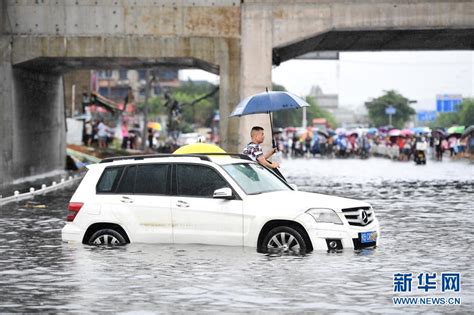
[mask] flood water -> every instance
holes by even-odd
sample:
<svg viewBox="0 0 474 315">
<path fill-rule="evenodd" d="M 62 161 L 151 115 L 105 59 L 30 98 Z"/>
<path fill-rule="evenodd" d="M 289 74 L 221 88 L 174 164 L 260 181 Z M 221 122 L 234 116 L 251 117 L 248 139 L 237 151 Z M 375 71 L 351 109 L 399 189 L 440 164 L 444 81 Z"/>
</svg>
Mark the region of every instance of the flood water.
<svg viewBox="0 0 474 315">
<path fill-rule="evenodd" d="M 474 235 L 474 165 L 464 161 L 429 162 L 425 166 L 373 158 L 368 160 L 284 160 L 281 170 L 291 182 L 297 184 L 300 190 L 338 195 L 368 201 L 373 205 L 381 225 L 382 236 L 378 247 L 357 252 L 346 250 L 341 253 L 314 252 L 305 256 L 269 256 L 261 254 L 250 248 L 190 245 L 185 246 L 132 244 L 118 248 L 100 248 L 62 243 L 60 231 L 63 226 L 68 202 L 75 188 L 70 188 L 34 198 L 34 203 L 25 201 L 2 206 L 0 210 L 0 312 L 137 312 L 141 313 L 198 312 L 223 312 L 228 313 L 255 312 L 390 313 L 410 312 L 449 313 L 470 313 L 474 308 L 473 251 Z M 423 273 L 461 272 L 461 293 L 441 292 L 440 287 L 427 293 L 417 288 L 416 276 Z M 460 297 L 463 304 L 456 306 L 395 306 L 391 299 L 398 296 Z M 413 273 L 412 292 L 403 294 L 394 292 L 393 273 Z"/>
</svg>

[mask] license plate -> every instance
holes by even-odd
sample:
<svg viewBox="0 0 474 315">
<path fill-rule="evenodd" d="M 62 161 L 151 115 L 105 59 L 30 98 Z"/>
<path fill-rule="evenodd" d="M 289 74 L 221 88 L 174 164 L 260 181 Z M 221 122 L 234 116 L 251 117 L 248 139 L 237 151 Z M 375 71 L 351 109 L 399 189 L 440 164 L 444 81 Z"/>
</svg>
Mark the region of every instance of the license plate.
<svg viewBox="0 0 474 315">
<path fill-rule="evenodd" d="M 377 232 L 373 231 L 369 231 L 371 232 L 362 232 L 361 235 L 361 243 L 369 243 L 376 242 L 377 238 Z"/>
</svg>

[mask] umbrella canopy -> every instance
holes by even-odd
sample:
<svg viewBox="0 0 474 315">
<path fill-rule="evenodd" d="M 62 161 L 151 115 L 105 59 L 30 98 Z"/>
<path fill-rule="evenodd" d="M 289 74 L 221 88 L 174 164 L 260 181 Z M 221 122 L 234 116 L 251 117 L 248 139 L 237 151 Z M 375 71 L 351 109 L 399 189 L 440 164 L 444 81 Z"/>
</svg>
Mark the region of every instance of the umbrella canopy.
<svg viewBox="0 0 474 315">
<path fill-rule="evenodd" d="M 464 130 L 463 135 L 462 133 L 462 137 L 466 137 L 472 133 L 474 133 L 474 125 L 472 125 L 470 126 Z"/>
<path fill-rule="evenodd" d="M 428 127 L 414 127 L 416 128 L 412 128 L 412 131 L 416 134 L 425 134 L 425 133 L 427 134 L 431 132 L 431 129 Z"/>
<path fill-rule="evenodd" d="M 398 129 L 393 129 L 389 131 L 388 134 L 390 136 L 399 136 L 401 135 L 401 131 Z"/>
<path fill-rule="evenodd" d="M 326 138 L 330 137 L 328 136 L 330 135 L 326 132 L 321 130 L 317 130 L 317 134 L 318 134 L 325 137 Z"/>
<path fill-rule="evenodd" d="M 443 129 L 438 127 L 439 128 L 436 128 L 432 130 L 432 134 L 433 136 L 438 135 L 440 137 L 445 138 L 447 134 L 446 133 Z"/>
<path fill-rule="evenodd" d="M 331 129 L 327 129 L 327 131 L 328 135 L 332 137 L 332 136 L 336 135 L 335 131 Z"/>
<path fill-rule="evenodd" d="M 148 122 L 147 125 L 147 127 L 158 131 L 161 131 L 161 124 L 157 122 Z"/>
<path fill-rule="evenodd" d="M 281 127 L 277 128 L 274 128 L 273 130 L 273 134 L 276 134 L 283 133 L 283 128 L 279 128 Z"/>
<path fill-rule="evenodd" d="M 244 99 L 240 102 L 231 114 L 230 117 L 262 113 L 268 113 L 283 110 L 296 109 L 310 106 L 308 103 L 292 93 L 281 91 L 270 91 L 253 95 Z"/>
<path fill-rule="evenodd" d="M 369 128 L 367 132 L 369 134 L 376 134 L 378 133 L 378 129 L 373 127 L 371 128 Z"/>
<path fill-rule="evenodd" d="M 341 127 L 339 129 L 338 127 L 335 131 L 336 134 L 339 135 L 345 135 L 346 133 L 346 129 Z"/>
<path fill-rule="evenodd" d="M 351 129 L 353 130 L 349 130 L 346 132 L 346 136 L 354 136 L 358 137 L 359 135 L 359 131 L 356 129 Z"/>
<path fill-rule="evenodd" d="M 460 135 L 464 133 L 465 127 L 463 126 L 454 126 L 450 127 L 447 131 L 447 132 L 449 135 L 456 134 L 460 134 Z"/>
<path fill-rule="evenodd" d="M 409 129 L 404 129 L 399 133 L 403 136 L 413 136 L 414 134 L 414 132 Z"/>
</svg>

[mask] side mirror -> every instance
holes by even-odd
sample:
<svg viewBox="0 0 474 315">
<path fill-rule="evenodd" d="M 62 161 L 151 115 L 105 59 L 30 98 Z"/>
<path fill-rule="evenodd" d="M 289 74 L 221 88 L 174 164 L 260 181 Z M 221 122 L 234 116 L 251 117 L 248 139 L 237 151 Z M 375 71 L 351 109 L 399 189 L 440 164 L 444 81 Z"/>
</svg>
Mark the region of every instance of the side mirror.
<svg viewBox="0 0 474 315">
<path fill-rule="evenodd" d="M 213 198 L 218 199 L 232 199 L 234 198 L 231 188 L 225 187 L 226 188 L 221 188 L 214 191 L 213 196 Z"/>
<path fill-rule="evenodd" d="M 298 188 L 296 184 L 289 184 L 289 185 L 294 191 L 298 191 Z"/>
</svg>

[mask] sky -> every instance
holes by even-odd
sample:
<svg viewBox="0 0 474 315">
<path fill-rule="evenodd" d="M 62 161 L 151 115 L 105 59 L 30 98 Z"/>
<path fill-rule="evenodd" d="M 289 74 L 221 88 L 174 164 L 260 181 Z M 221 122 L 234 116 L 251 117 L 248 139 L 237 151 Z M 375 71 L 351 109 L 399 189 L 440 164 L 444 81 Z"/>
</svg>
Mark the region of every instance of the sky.
<svg viewBox="0 0 474 315">
<path fill-rule="evenodd" d="M 339 94 L 339 107 L 356 108 L 362 106 L 366 101 L 383 95 L 386 90 L 395 90 L 409 99 L 417 102 L 411 105 L 417 110 L 436 110 L 436 94 L 460 94 L 464 97 L 474 97 L 474 51 L 436 51 L 426 52 L 405 51 L 401 52 L 354 52 L 340 53 L 340 60 L 290 60 L 272 69 L 272 82 L 282 85 L 289 91 L 300 96 L 308 95 L 312 86 L 320 85 L 324 93 Z M 179 77 L 184 80 L 205 80 L 218 84 L 219 77 L 201 70 L 182 70 Z"/>
</svg>

